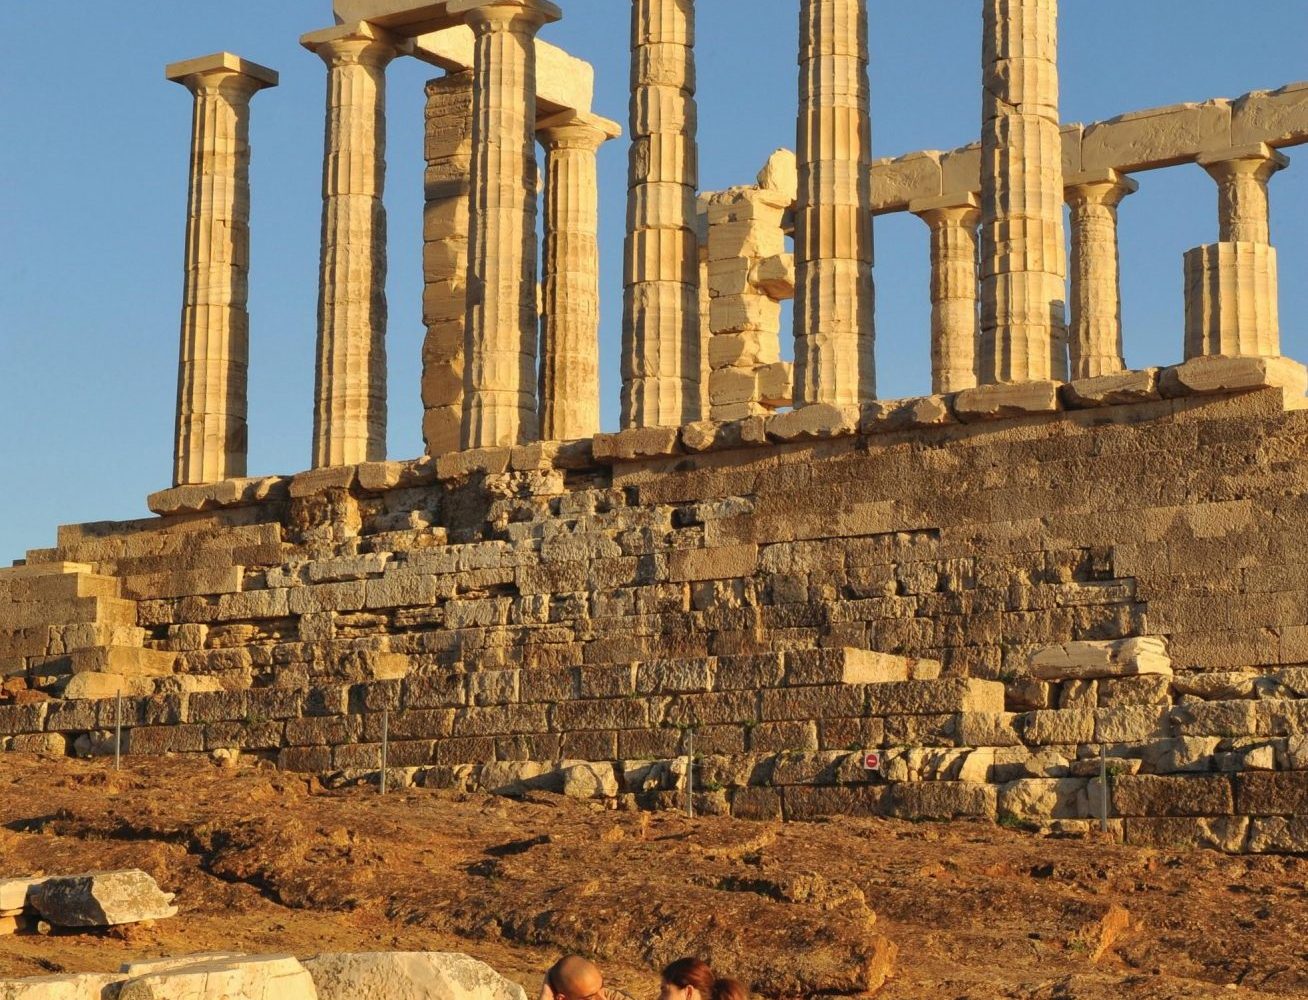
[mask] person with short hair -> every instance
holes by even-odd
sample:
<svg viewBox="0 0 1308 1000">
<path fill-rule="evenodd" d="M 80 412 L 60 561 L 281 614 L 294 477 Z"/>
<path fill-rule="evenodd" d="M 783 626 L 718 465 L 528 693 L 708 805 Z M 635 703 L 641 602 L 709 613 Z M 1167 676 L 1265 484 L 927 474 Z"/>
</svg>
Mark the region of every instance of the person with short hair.
<svg viewBox="0 0 1308 1000">
<path fill-rule="evenodd" d="M 632 1000 L 629 994 L 605 984 L 603 975 L 596 964 L 581 955 L 566 955 L 553 965 L 545 974 L 540 1000 Z"/>
</svg>

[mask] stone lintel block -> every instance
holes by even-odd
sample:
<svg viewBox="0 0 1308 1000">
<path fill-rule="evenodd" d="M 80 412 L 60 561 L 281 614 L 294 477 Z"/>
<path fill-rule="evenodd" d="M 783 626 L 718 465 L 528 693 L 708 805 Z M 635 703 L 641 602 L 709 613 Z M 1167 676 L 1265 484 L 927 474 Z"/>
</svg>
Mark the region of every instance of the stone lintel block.
<svg viewBox="0 0 1308 1000">
<path fill-rule="evenodd" d="M 1231 142 L 1237 146 L 1260 142 L 1275 146 L 1302 143 L 1308 136 L 1308 83 L 1301 82 L 1288 85 L 1273 91 L 1256 91 L 1246 94 L 1232 102 L 1232 119 Z"/>
<path fill-rule="evenodd" d="M 953 395 L 932 395 L 899 400 L 878 400 L 863 405 L 861 411 L 860 432 L 865 435 L 930 428 L 957 423 L 952 407 Z"/>
<path fill-rule="evenodd" d="M 1024 382 L 991 384 L 963 390 L 956 395 L 953 402 L 954 412 L 962 422 L 968 423 L 1054 413 L 1060 410 L 1059 390 L 1062 383 L 1055 381 L 1028 381 Z"/>
<path fill-rule="evenodd" d="M 1162 395 L 1168 399 L 1191 395 L 1230 394 L 1277 388 L 1285 391 L 1288 400 L 1303 397 L 1308 389 L 1308 367 L 1287 357 L 1246 357 L 1202 356 L 1161 370 L 1158 382 Z"/>
<path fill-rule="evenodd" d="M 510 467 L 512 449 L 507 447 L 492 447 L 471 449 L 443 454 L 436 458 L 436 474 L 438 479 L 442 481 L 465 478 L 476 474 L 498 475 L 507 472 Z"/>
<path fill-rule="evenodd" d="M 1137 371 L 1126 371 L 1074 380 L 1062 386 L 1062 403 L 1069 409 L 1082 409 L 1147 402 L 1161 398 L 1158 386 L 1159 368 L 1150 368 Z"/>
<path fill-rule="evenodd" d="M 666 457 L 680 454 L 679 427 L 641 427 L 627 429 L 616 433 L 596 435 L 593 440 L 593 452 L 596 462 L 603 464 L 654 457 Z"/>
<path fill-rule="evenodd" d="M 858 406 L 846 406 L 823 403 L 816 403 L 766 417 L 766 433 L 769 439 L 780 442 L 829 439 L 852 435 L 858 432 L 861 414 Z"/>
<path fill-rule="evenodd" d="M 150 494 L 147 499 L 147 508 L 157 515 L 187 514 L 248 505 L 266 501 L 281 501 L 289 496 L 290 478 L 282 476 L 229 479 L 210 484 L 178 486 Z"/>
<path fill-rule="evenodd" d="M 188 77 L 218 71 L 226 71 L 247 77 L 259 84 L 261 88 L 277 87 L 279 80 L 279 75 L 276 71 L 228 52 L 224 51 L 210 55 L 177 62 L 168 65 L 165 70 L 165 75 L 168 80 L 176 82 L 184 82 Z"/>
<path fill-rule="evenodd" d="M 1079 641 L 1045 647 L 1031 656 L 1028 667 L 1031 676 L 1047 681 L 1085 680 L 1153 674 L 1171 675 L 1172 671 L 1166 640 L 1160 637 L 1133 637 L 1114 641 Z"/>
<path fill-rule="evenodd" d="M 331 489 L 351 489 L 358 481 L 358 465 L 343 465 L 318 468 L 299 473 L 291 477 L 289 495 L 293 498 L 301 498 L 313 496 Z"/>
<path fill-rule="evenodd" d="M 1191 103 L 1142 110 L 1086 126 L 1081 145 L 1081 171 L 1108 169 L 1129 172 L 1170 166 L 1193 161 L 1206 150 L 1230 148 L 1231 142 L 1231 104 L 1223 99 L 1200 104 Z"/>
</svg>

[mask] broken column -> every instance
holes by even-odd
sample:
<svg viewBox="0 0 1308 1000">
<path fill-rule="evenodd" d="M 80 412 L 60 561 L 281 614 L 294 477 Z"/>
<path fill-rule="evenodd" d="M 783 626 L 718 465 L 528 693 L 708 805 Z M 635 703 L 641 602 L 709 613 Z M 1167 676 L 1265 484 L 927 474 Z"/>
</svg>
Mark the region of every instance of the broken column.
<svg viewBox="0 0 1308 1000">
<path fill-rule="evenodd" d="M 622 364 L 622 426 L 676 426 L 700 418 L 702 350 L 700 331 L 699 257 L 696 230 L 697 163 L 694 46 L 694 0 L 632 0 L 632 71 L 631 128 Z"/>
<path fill-rule="evenodd" d="M 985 0 L 983 39 L 982 208 L 980 251 L 981 315 L 979 382 L 986 384 L 1058 379 L 1066 367 L 1064 200 L 1057 55 L 1057 0 Z"/>
<path fill-rule="evenodd" d="M 597 152 L 603 143 L 622 134 L 619 125 L 595 115 L 569 113 L 538 126 L 538 135 L 546 153 L 545 225 L 540 381 L 541 437 L 546 440 L 568 440 L 592 436 L 600 430 L 599 351 L 599 280 Z"/>
<path fill-rule="evenodd" d="M 426 159 L 424 231 L 424 283 L 423 315 L 426 328 L 422 357 L 423 434 L 427 455 L 439 455 L 460 449 L 463 408 L 464 350 L 467 304 L 468 237 L 470 213 L 473 73 L 469 70 L 428 82 L 426 90 Z"/>
<path fill-rule="evenodd" d="M 464 412 L 462 442 L 464 448 L 503 447 L 536 440 L 540 431 L 537 409 L 537 260 L 536 59 L 535 36 L 543 24 L 561 18 L 559 8 L 545 0 L 499 0 L 467 12 L 467 22 L 475 33 L 471 217 L 464 369 Z"/>
<path fill-rule="evenodd" d="M 1186 358 L 1208 355 L 1276 356 L 1280 354 L 1276 249 L 1270 244 L 1270 221 L 1268 183 L 1272 175 L 1289 164 L 1286 157 L 1262 143 L 1204 156 L 1198 161 L 1218 184 L 1219 242 L 1194 248 L 1185 254 L 1186 320 Z"/>
<path fill-rule="evenodd" d="M 707 286 L 709 293 L 709 418 L 723 422 L 758 415 L 792 403 L 793 367 L 780 360 L 780 326 L 781 302 L 794 297 L 794 260 L 785 247 L 785 217 L 795 202 L 796 172 L 794 154 L 779 149 L 760 173 L 757 184 L 706 195 L 702 199 L 707 227 Z"/>
<path fill-rule="evenodd" d="M 194 98 L 180 346 L 173 485 L 210 483 L 247 474 L 248 285 L 250 192 L 249 179 L 249 108 L 254 93 L 278 85 L 278 73 L 225 52 L 167 66 L 167 78 L 188 88 Z"/>
<path fill-rule="evenodd" d="M 1071 298 L 1069 344 L 1070 378 L 1077 379 L 1110 374 L 1124 370 L 1120 286 L 1120 262 L 1118 236 L 1118 206 L 1124 198 L 1139 189 L 1136 182 L 1112 169 L 1098 172 L 1074 175 L 1065 179 L 1065 197 L 1070 210 L 1071 232 Z"/>
<path fill-rule="evenodd" d="M 796 297 L 795 306 L 795 404 L 799 406 L 813 403 L 852 404 L 875 398 L 873 247 L 871 204 L 871 129 L 866 0 L 803 0 L 801 5 L 798 140 L 798 199 L 795 212 Z"/>
<path fill-rule="evenodd" d="M 318 323 L 313 460 L 314 468 L 385 459 L 386 442 L 386 219 L 383 201 L 385 170 L 385 69 L 397 52 L 398 39 L 363 21 L 307 35 L 301 43 L 321 57 L 328 67 L 323 196 L 324 200 Z"/>
<path fill-rule="evenodd" d="M 932 329 L 931 351 L 933 393 L 950 393 L 977 386 L 976 369 L 978 327 L 977 230 L 981 215 L 976 195 L 942 197 L 913 202 L 909 209 L 925 222 L 930 230 Z"/>
</svg>

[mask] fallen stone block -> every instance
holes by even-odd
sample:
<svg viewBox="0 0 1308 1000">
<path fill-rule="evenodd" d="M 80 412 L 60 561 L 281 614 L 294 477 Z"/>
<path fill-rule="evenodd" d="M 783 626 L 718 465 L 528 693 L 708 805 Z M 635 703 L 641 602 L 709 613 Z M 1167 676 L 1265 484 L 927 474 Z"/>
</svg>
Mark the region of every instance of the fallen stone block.
<svg viewBox="0 0 1308 1000">
<path fill-rule="evenodd" d="M 897 400 L 879 400 L 862 405 L 860 432 L 865 435 L 920 429 L 941 426 L 958 422 L 951 407 L 951 396 L 933 395 L 921 397 Z"/>
<path fill-rule="evenodd" d="M 104 927 L 176 916 L 177 908 L 172 905 L 173 894 L 162 892 L 153 878 L 139 869 L 113 872 L 47 878 L 32 887 L 28 894 L 30 906 L 42 918 L 57 927 Z"/>
<path fill-rule="evenodd" d="M 0 883 L 0 910 L 5 912 L 22 911 L 26 907 L 29 893 L 32 888 L 40 883 L 43 879 L 2 879 Z"/>
<path fill-rule="evenodd" d="M 311 975 L 298 960 L 289 956 L 217 957 L 198 956 L 193 959 L 180 961 L 168 960 L 160 967 L 131 976 L 122 985 L 118 1000 L 317 1000 L 317 992 Z"/>
<path fill-rule="evenodd" d="M 1083 680 L 1155 674 L 1170 675 L 1172 671 L 1165 640 L 1157 637 L 1134 637 L 1117 641 L 1075 642 L 1046 647 L 1033 654 L 1029 662 L 1030 675 L 1041 680 Z"/>
<path fill-rule="evenodd" d="M 648 457 L 664 457 L 679 454 L 679 431 L 677 427 L 645 427 L 628 429 L 611 434 L 600 434 L 595 436 L 592 443 L 594 459 L 601 464 L 610 464 L 615 461 L 627 461 Z"/>
<path fill-rule="evenodd" d="M 785 413 L 779 413 L 766 418 L 766 433 L 770 439 L 781 442 L 825 439 L 851 435 L 857 432 L 861 415 L 858 407 L 818 403 L 801 407 Z"/>
<path fill-rule="evenodd" d="M 304 966 L 312 977 L 320 1000 L 457 1000 L 527 1000 L 527 994 L 521 986 L 503 977 L 488 965 L 463 954 L 427 952 L 324 954 L 306 960 Z"/>
<path fill-rule="evenodd" d="M 1063 403 L 1070 409 L 1080 409 L 1129 404 L 1153 401 L 1162 398 L 1158 389 L 1158 369 L 1152 368 L 1138 371 L 1128 371 L 1074 380 L 1062 386 Z"/>
<path fill-rule="evenodd" d="M 1308 370 L 1304 365 L 1285 357 L 1241 357 L 1203 356 L 1163 369 L 1159 377 L 1159 389 L 1165 397 L 1173 398 L 1182 396 L 1246 392 L 1275 388 L 1283 389 L 1287 399 L 1301 399 L 1308 390 Z"/>
<path fill-rule="evenodd" d="M 988 385 L 962 390 L 954 399 L 954 411 L 960 420 L 967 423 L 1058 412 L 1060 408 L 1059 395 L 1060 383 L 1051 381 L 1033 381 L 1014 383 Z"/>
<path fill-rule="evenodd" d="M 122 981 L 122 976 L 110 974 L 86 974 L 82 975 L 63 975 L 14 979 L 0 979 L 0 1000 L 101 1000 L 108 995 L 113 995 L 107 988 Z"/>
</svg>

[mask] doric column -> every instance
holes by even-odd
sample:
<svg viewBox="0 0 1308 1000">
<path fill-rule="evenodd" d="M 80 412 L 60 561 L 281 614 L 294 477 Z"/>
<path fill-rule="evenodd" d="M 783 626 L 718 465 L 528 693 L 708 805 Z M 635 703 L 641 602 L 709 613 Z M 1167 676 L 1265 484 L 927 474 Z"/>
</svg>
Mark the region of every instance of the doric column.
<svg viewBox="0 0 1308 1000">
<path fill-rule="evenodd" d="M 979 378 L 982 384 L 1058 378 L 1066 368 L 1064 205 L 1057 55 L 1057 0 L 985 0 L 983 36 L 982 212 L 980 261 L 981 307 Z"/>
<path fill-rule="evenodd" d="M 301 43 L 321 57 L 328 68 L 323 195 L 324 199 L 318 323 L 313 460 L 314 468 L 385 459 L 386 448 L 386 221 L 383 197 L 385 170 L 385 68 L 397 53 L 397 39 L 365 22 L 306 35 Z"/>
<path fill-rule="evenodd" d="M 1205 155 L 1198 161 L 1218 184 L 1219 242 L 1194 248 L 1185 255 L 1186 311 L 1186 356 L 1215 355 L 1276 356 L 1280 354 L 1277 254 L 1270 242 L 1268 180 L 1289 162 L 1283 155 L 1262 143 Z"/>
<path fill-rule="evenodd" d="M 536 35 L 542 24 L 562 17 L 557 7 L 545 0 L 500 0 L 468 11 L 466 18 L 475 35 L 471 219 L 465 349 L 463 444 L 464 448 L 503 447 L 536 440 L 539 430 L 537 407 L 537 164 L 535 143 L 536 93 Z"/>
<path fill-rule="evenodd" d="M 600 404 L 599 381 L 599 281 L 597 152 L 603 143 L 622 134 L 619 125 L 597 116 L 568 113 L 564 118 L 540 124 L 536 132 L 546 152 L 545 229 L 540 380 L 541 437 L 547 440 L 568 440 L 592 436 L 599 432 Z"/>
<path fill-rule="evenodd" d="M 801 0 L 798 142 L 798 198 L 795 214 L 796 297 L 795 302 L 795 405 L 816 403 L 851 404 L 875 398 L 873 247 L 871 204 L 871 132 L 867 12 L 866 0 Z"/>
<path fill-rule="evenodd" d="M 910 207 L 930 228 L 932 327 L 931 349 L 933 393 L 950 393 L 977 386 L 976 370 L 978 325 L 977 231 L 981 215 L 977 198 L 973 194 L 960 198 L 953 196 L 913 202 Z"/>
<path fill-rule="evenodd" d="M 168 66 L 166 78 L 184 85 L 194 96 L 186 238 L 173 485 L 208 483 L 246 475 L 247 422 L 249 215 L 249 104 L 255 92 L 278 84 L 278 73 L 225 52 Z"/>
<path fill-rule="evenodd" d="M 1065 196 L 1070 209 L 1071 233 L 1070 376 L 1075 379 L 1104 375 L 1124 370 L 1120 289 L 1120 263 L 1118 241 L 1118 206 L 1124 198 L 1138 189 L 1138 184 L 1113 169 L 1093 173 L 1075 175 L 1065 179 Z"/>
<path fill-rule="evenodd" d="M 1282 154 L 1262 143 L 1203 156 L 1198 161 L 1218 184 L 1219 241 L 1270 244 L 1270 231 L 1268 182 L 1274 174 L 1288 165 L 1288 159 Z"/>
<path fill-rule="evenodd" d="M 428 82 L 426 90 L 426 158 L 424 230 L 424 283 L 423 315 L 426 328 L 422 357 L 423 434 L 427 453 L 433 456 L 460 450 L 463 413 L 464 345 L 466 328 L 468 253 L 470 215 L 473 73 L 469 70 Z"/>
<path fill-rule="evenodd" d="M 694 45 L 694 0 L 632 0 L 632 68 L 631 129 L 622 364 L 622 426 L 676 426 L 699 418 L 701 406 L 701 368 L 703 364 L 700 324 L 699 260 L 696 230 L 697 164 Z"/>
</svg>

